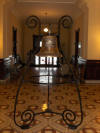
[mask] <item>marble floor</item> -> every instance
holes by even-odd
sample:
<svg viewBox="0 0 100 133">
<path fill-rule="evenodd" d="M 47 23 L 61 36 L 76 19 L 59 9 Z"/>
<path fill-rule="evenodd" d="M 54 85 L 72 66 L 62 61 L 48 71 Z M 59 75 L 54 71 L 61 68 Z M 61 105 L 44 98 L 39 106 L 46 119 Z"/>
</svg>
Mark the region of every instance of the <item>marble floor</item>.
<svg viewBox="0 0 100 133">
<path fill-rule="evenodd" d="M 20 78 L 21 77 L 18 77 L 13 80 L 0 84 L 0 133 L 73 133 L 71 132 L 78 133 L 100 133 L 100 84 L 80 84 L 80 90 L 81 94 L 82 102 L 84 117 L 83 122 L 77 129 L 73 130 L 69 129 L 68 127 L 63 120 L 61 116 L 53 114 L 46 113 L 46 114 L 37 115 L 31 125 L 31 129 L 23 130 L 16 126 L 14 122 L 14 108 L 15 98 Z M 18 99 L 18 101 L 16 113 L 16 118 L 18 123 L 20 124 L 23 122 L 20 120 L 21 112 L 27 109 L 31 109 L 32 110 L 36 113 L 43 111 L 47 108 L 48 97 L 48 77 L 47 75 L 49 74 L 50 89 L 50 108 L 51 110 L 56 112 L 61 113 L 66 109 L 70 109 L 74 111 L 76 113 L 77 117 L 77 122 L 80 121 L 80 108 L 76 90 L 74 83 L 69 83 L 71 82 L 65 83 L 66 82 L 70 80 L 66 77 L 62 77 L 61 74 L 60 70 L 57 68 L 49 68 L 49 73 L 48 72 L 48 68 L 40 68 L 36 67 L 36 68 L 29 69 L 25 77 L 25 81 L 22 86 L 20 92 Z M 60 82 L 62 84 L 52 84 L 56 82 Z M 52 75 L 56 75 L 53 78 Z M 41 75 L 41 77 L 37 76 Z M 37 83 L 37 84 L 33 84 L 33 83 Z M 58 76 L 59 78 L 55 77 Z M 36 76 L 38 77 L 33 77 Z"/>
</svg>

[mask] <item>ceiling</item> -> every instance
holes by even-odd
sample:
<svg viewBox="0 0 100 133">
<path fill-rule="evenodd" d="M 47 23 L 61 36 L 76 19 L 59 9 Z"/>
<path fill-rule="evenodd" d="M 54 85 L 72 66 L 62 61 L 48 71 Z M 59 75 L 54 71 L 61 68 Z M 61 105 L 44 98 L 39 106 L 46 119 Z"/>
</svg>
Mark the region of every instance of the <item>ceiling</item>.
<svg viewBox="0 0 100 133">
<path fill-rule="evenodd" d="M 62 3 L 73 4 L 78 0 L 16 0 L 19 2 L 23 2 L 26 3 L 24 2 L 29 3 Z"/>
<path fill-rule="evenodd" d="M 14 0 L 16 1 L 15 4 L 11 7 L 10 8 L 13 12 L 15 14 L 21 18 L 21 19 L 25 20 L 28 16 L 35 15 L 39 17 L 42 23 L 46 23 L 44 22 L 51 23 L 57 23 L 60 17 L 64 15 L 69 15 L 73 17 L 71 18 L 73 18 L 78 14 L 80 13 L 80 9 L 78 8 L 76 3 L 81 0 Z"/>
</svg>

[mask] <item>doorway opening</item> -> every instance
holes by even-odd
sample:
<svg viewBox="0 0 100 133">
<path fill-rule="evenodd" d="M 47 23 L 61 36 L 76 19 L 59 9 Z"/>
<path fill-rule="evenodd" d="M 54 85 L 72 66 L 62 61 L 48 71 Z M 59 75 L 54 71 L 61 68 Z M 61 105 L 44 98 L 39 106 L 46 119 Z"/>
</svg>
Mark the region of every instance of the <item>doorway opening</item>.
<svg viewBox="0 0 100 133">
<path fill-rule="evenodd" d="M 79 39 L 80 29 L 79 29 L 75 31 L 75 65 L 79 64 L 78 63 L 79 51 Z"/>
<path fill-rule="evenodd" d="M 17 30 L 14 26 L 12 29 L 13 33 L 13 52 L 12 53 L 14 58 L 15 64 L 17 61 Z"/>
</svg>

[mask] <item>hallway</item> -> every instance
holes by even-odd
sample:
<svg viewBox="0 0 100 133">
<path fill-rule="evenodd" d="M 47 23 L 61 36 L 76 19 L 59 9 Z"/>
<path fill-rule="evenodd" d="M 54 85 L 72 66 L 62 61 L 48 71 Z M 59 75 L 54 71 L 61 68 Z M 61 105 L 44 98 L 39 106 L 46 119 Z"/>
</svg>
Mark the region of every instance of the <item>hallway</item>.
<svg viewBox="0 0 100 133">
<path fill-rule="evenodd" d="M 81 126 L 79 127 L 75 130 L 68 129 L 68 128 L 63 121 L 61 116 L 53 114 L 48 114 L 39 115 L 35 117 L 35 121 L 31 124 L 31 128 L 27 130 L 23 130 L 19 128 L 14 124 L 13 115 L 15 97 L 18 86 L 19 81 L 18 80 L 14 80 L 4 84 L 0 85 L 0 133 L 73 133 L 71 132 L 80 133 L 100 133 L 100 84 L 81 84 L 80 86 L 82 101 L 84 116 L 84 120 Z M 33 85 L 32 82 L 25 82 L 22 86 L 18 100 L 17 113 L 17 122 L 22 123 L 19 118 L 20 118 L 21 112 L 25 110 L 26 109 L 31 109 L 35 112 L 37 112 L 44 111 L 47 107 L 47 94 L 48 88 L 47 84 L 38 84 Z M 60 84 L 54 85 L 56 84 L 50 84 L 50 109 L 57 112 L 61 113 L 62 112 L 66 109 L 72 109 L 77 115 L 77 121 L 81 120 L 80 119 L 80 116 L 79 101 L 78 101 L 76 89 L 74 84 L 67 83 L 65 84 Z M 26 74 L 26 78 L 24 79 L 28 79 L 33 75 L 48 75 L 48 68 L 39 67 L 35 67 Z M 49 74 L 60 75 L 60 71 L 55 66 L 54 68 L 50 67 L 49 70 Z M 39 79 L 37 78 L 35 82 L 46 83 L 48 82 L 47 77 L 48 76 L 43 76 L 45 77 L 39 77 Z M 53 80 L 51 75 L 50 77 L 50 83 L 53 83 L 58 80 Z M 60 81 L 64 81 L 68 78 L 65 78 Z"/>
<path fill-rule="evenodd" d="M 0 0 L 0 133 L 73 133 L 100 133 L 100 0 Z M 57 67 L 65 64 L 66 60 L 74 65 L 78 64 L 80 68 L 79 71 L 81 84 L 80 85 L 80 90 L 82 102 L 84 117 L 83 123 L 75 130 L 70 130 L 63 120 L 64 118 L 64 111 L 72 110 L 71 114 L 67 114 L 70 118 L 73 117 L 74 112 L 77 114 L 76 123 L 80 123 L 80 106 L 75 85 L 74 83 L 73 76 L 70 72 L 67 66 L 63 71 L 60 67 Z M 16 111 L 16 119 L 19 124 L 24 125 L 26 121 L 30 118 L 30 113 L 24 122 L 20 119 L 24 110 L 31 110 L 35 116 L 33 123 L 31 123 L 31 129 L 23 130 L 16 126 L 14 122 L 14 106 L 17 92 L 21 77 L 20 77 L 24 71 L 22 67 L 26 65 L 27 61 L 31 61 L 31 68 L 27 72 L 19 93 Z M 36 114 L 46 110 L 48 105 L 50 99 L 49 105 L 51 110 L 61 115 L 50 114 L 50 112 L 39 115 Z M 48 97 L 48 90 L 50 90 L 50 94 Z M 83 83 L 84 79 L 88 83 Z M 70 121 L 73 123 L 70 123 L 74 125 L 74 121 Z M 46 65 L 50 67 L 42 67 Z M 17 66 L 18 70 L 15 70 Z M 50 83 L 48 88 L 48 82 Z M 21 73 L 20 69 L 22 68 Z M 69 75 L 66 73 L 69 72 Z"/>
</svg>

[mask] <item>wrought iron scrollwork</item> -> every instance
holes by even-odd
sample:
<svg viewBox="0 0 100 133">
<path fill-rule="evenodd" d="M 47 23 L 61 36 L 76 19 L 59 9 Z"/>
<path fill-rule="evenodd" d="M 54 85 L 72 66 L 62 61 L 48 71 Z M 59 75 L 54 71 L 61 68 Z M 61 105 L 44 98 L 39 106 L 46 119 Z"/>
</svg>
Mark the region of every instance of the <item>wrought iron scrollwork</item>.
<svg viewBox="0 0 100 133">
<path fill-rule="evenodd" d="M 62 115 L 64 121 L 68 126 L 70 129 L 76 129 L 77 127 L 77 125 L 71 124 L 76 120 L 76 116 L 75 112 L 74 112 L 71 110 L 64 110 L 63 114 Z"/>
<path fill-rule="evenodd" d="M 76 113 L 71 110 L 64 110 L 62 115 L 63 119 L 66 124 L 66 126 L 67 124 L 70 129 L 75 129 L 81 125 L 83 121 L 83 117 L 82 104 L 80 93 L 78 82 L 79 81 L 75 80 L 76 89 L 77 91 L 78 97 L 80 108 L 81 117 L 79 123 L 75 123 L 76 121 L 76 117 L 77 119 Z M 75 78 L 75 77 L 74 76 L 74 78 Z"/>
<path fill-rule="evenodd" d="M 28 28 L 36 28 L 37 24 L 39 27 L 39 35 L 40 33 L 41 27 L 41 23 L 39 18 L 37 16 L 31 15 L 33 16 L 29 16 L 26 20 L 26 22 L 25 22 Z"/>
<path fill-rule="evenodd" d="M 61 21 L 61 23 L 64 28 L 71 28 L 73 23 L 73 21 L 71 17 L 72 16 L 64 16 L 62 17 L 61 18 L 62 23 Z"/>
<path fill-rule="evenodd" d="M 64 16 L 63 16 L 59 19 L 58 26 L 58 33 L 60 37 L 60 29 L 61 25 L 65 28 L 69 29 L 70 28 L 72 27 L 73 21 L 72 17 L 67 15 Z"/>
<path fill-rule="evenodd" d="M 26 71 L 22 77 L 22 78 L 19 85 L 16 95 L 15 103 L 14 108 L 14 121 L 16 125 L 22 129 L 29 129 L 30 127 L 30 126 L 34 120 L 35 116 L 38 115 L 46 113 L 51 113 L 62 116 L 63 119 L 66 125 L 71 129 L 75 129 L 79 126 L 80 126 L 83 121 L 83 116 L 82 105 L 81 98 L 80 94 L 79 85 L 78 79 L 76 79 L 75 75 L 73 75 L 74 77 L 75 84 L 78 96 L 79 103 L 80 107 L 81 118 L 79 122 L 79 124 L 76 119 L 77 119 L 77 115 L 71 110 L 64 110 L 62 113 L 54 112 L 50 109 L 50 89 L 49 76 L 51 75 L 46 75 L 48 76 L 48 109 L 46 111 L 42 112 L 36 113 L 32 110 L 28 109 L 23 112 L 22 111 L 21 117 L 21 121 L 24 123 L 20 125 L 16 120 L 16 110 L 18 101 L 18 97 L 20 92 L 21 87 L 24 81 L 24 76 L 25 76 L 30 65 L 31 59 L 30 61 L 32 54 L 32 52 L 30 52 L 28 60 L 27 59 L 27 64 L 28 64 L 26 68 L 27 68 Z M 49 74 L 49 68 L 48 70 L 48 74 Z"/>
<path fill-rule="evenodd" d="M 77 121 L 77 115 L 71 110 L 64 110 L 62 113 L 54 112 L 50 109 L 50 85 L 49 80 L 50 76 L 49 69 L 48 70 L 48 76 L 47 74 L 48 78 L 48 104 L 47 108 L 48 107 L 46 111 L 42 112 L 36 113 L 32 110 L 28 110 L 28 109 L 23 112 L 22 112 L 21 116 L 21 120 L 23 123 L 22 125 L 18 124 L 16 120 L 16 110 L 18 101 L 18 97 L 20 92 L 20 90 L 24 81 L 24 77 L 26 74 L 28 69 L 29 69 L 32 58 L 33 56 L 34 58 L 34 53 L 31 52 L 33 51 L 30 51 L 27 62 L 26 71 L 23 75 L 18 88 L 17 90 L 15 102 L 14 107 L 14 121 L 16 125 L 22 129 L 26 129 L 30 128 L 30 126 L 34 120 L 35 116 L 38 115 L 46 113 L 50 113 L 62 116 L 63 119 L 66 125 L 71 129 L 75 129 L 79 126 L 80 126 L 83 121 L 83 117 L 82 104 L 80 93 L 79 86 L 79 80 L 77 76 L 71 68 L 69 63 L 67 62 L 63 52 L 60 45 L 59 46 L 59 47 L 66 63 L 66 65 L 67 63 L 69 67 L 71 72 L 72 72 L 73 78 L 75 85 L 78 96 L 79 103 L 80 107 L 81 118 L 78 124 L 76 121 Z M 36 77 L 38 76 L 33 76 Z M 42 74 L 41 76 L 43 76 Z M 55 84 L 57 84 L 56 82 Z"/>
<path fill-rule="evenodd" d="M 23 123 L 24 124 L 19 124 L 16 119 L 16 112 L 18 100 L 18 95 L 19 97 L 20 90 L 22 86 L 24 81 L 24 77 L 26 74 L 28 70 L 28 68 L 30 64 L 31 59 L 30 61 L 32 55 L 31 50 L 28 55 L 27 64 L 26 62 L 27 66 L 26 64 L 26 70 L 24 74 L 23 74 L 18 87 L 15 100 L 14 109 L 14 122 L 16 125 L 17 126 L 21 128 L 22 129 L 29 129 L 30 128 L 30 124 L 34 121 L 35 113 L 31 110 L 26 110 L 23 112 L 22 112 L 21 116 L 21 120 Z"/>
<path fill-rule="evenodd" d="M 26 111 L 22 112 L 21 117 L 21 119 L 24 123 L 25 124 L 20 127 L 23 129 L 28 129 L 29 128 L 31 123 L 34 121 L 35 113 L 31 110 L 24 110 Z"/>
<path fill-rule="evenodd" d="M 65 15 L 66 16 L 62 16 L 59 20 L 58 25 L 59 25 L 63 24 L 61 25 L 65 28 L 71 28 L 72 27 L 73 21 L 71 16 Z"/>
</svg>

